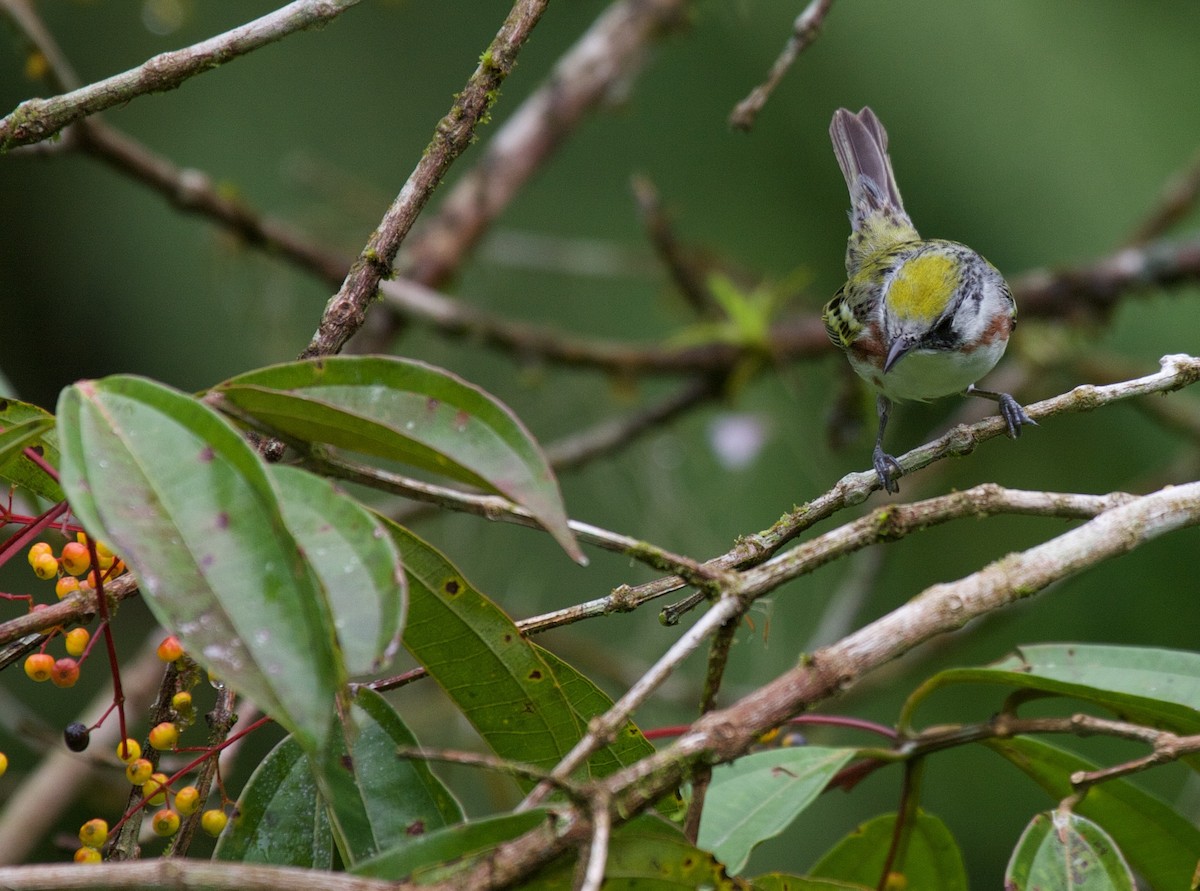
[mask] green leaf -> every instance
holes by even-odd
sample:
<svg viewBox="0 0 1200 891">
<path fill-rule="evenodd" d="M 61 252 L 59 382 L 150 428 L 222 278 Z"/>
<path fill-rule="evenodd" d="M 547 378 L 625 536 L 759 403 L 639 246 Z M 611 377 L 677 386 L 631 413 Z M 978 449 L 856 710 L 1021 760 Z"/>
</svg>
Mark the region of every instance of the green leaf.
<svg viewBox="0 0 1200 891">
<path fill-rule="evenodd" d="M 509 814 L 457 824 L 409 840 L 355 866 L 351 871 L 357 875 L 397 881 L 408 879 L 423 882 L 438 881 L 471 865 L 471 859 L 554 818 L 547 810 L 534 809 L 525 812 Z"/>
<path fill-rule="evenodd" d="M 213 390 L 239 411 L 286 437 L 396 460 L 502 494 L 527 510 L 544 526 L 574 560 L 586 562 L 570 530 L 556 479 L 540 447 L 512 411 L 481 389 L 444 370 L 420 362 L 389 357 L 349 356 L 276 365 L 232 378 Z"/>
<path fill-rule="evenodd" d="M 377 517 L 327 481 L 300 469 L 271 465 L 271 472 L 278 490 L 285 520 L 327 595 L 346 671 L 352 675 L 376 672 L 391 662 L 399 647 L 407 601 L 406 582 L 398 550 Z"/>
<path fill-rule="evenodd" d="M 1023 646 L 1013 655 L 989 667 L 946 670 L 929 679 L 910 696 L 902 711 L 900 725 L 907 727 L 916 708 L 935 690 L 954 684 L 980 684 L 1006 686 L 1052 695 L 1067 696 L 1098 705 L 1129 721 L 1167 729 L 1186 735 L 1200 734 L 1200 653 L 1143 647 L 1066 644 Z M 1200 769 L 1200 760 L 1193 755 L 1183 760 L 1195 769 Z"/>
<path fill-rule="evenodd" d="M 562 759 L 582 735 L 582 727 L 551 668 L 500 608 L 473 587 L 443 555 L 407 530 L 387 520 L 386 525 L 401 552 L 409 581 L 410 605 L 404 644 L 437 682 L 498 756 L 549 770 Z"/>
<path fill-rule="evenodd" d="M 754 878 L 752 882 L 753 891 L 875 891 L 862 884 L 844 882 L 828 879 L 817 879 L 778 873 L 770 873 Z"/>
<path fill-rule="evenodd" d="M 713 851 L 734 875 L 744 867 L 754 847 L 762 841 L 779 834 L 816 799 L 831 779 L 855 754 L 855 749 L 803 746 L 770 750 L 749 755 L 732 763 L 714 768 L 698 837 L 698 846 Z"/>
<path fill-rule="evenodd" d="M 312 763 L 291 735 L 277 745 L 252 775 L 238 801 L 239 817 L 218 841 L 214 859 L 290 865 L 319 869 L 331 869 L 334 831 L 342 835 L 339 847 L 351 864 L 404 841 L 464 819 L 458 803 L 424 762 L 398 759 L 396 746 L 414 746 L 418 743 L 395 712 L 379 694 L 361 687 L 350 710 L 351 724 L 347 733 L 353 740 L 348 758 L 345 749 L 332 746 L 332 761 L 343 774 L 320 785 L 314 779 Z M 327 807 L 333 807 L 334 822 L 331 828 Z"/>
<path fill-rule="evenodd" d="M 745 886 L 728 877 L 724 866 L 711 854 L 686 841 L 679 828 L 647 813 L 614 831 L 610 840 L 603 888 L 607 891 L 692 891 L 696 889 L 731 889 Z M 575 886 L 576 862 L 573 858 L 555 867 L 550 867 L 522 886 L 525 891 L 570 891 Z"/>
<path fill-rule="evenodd" d="M 0 441 L 0 478 L 10 482 L 52 502 L 62 501 L 65 496 L 59 484 L 22 453 L 29 447 L 41 450 L 41 455 L 48 465 L 57 469 L 61 462 L 56 437 L 53 431 L 55 420 L 53 416 L 37 406 L 9 398 L 0 398 Z"/>
<path fill-rule="evenodd" d="M 1187 888 L 1200 855 L 1200 830 L 1190 820 L 1144 790 L 1124 779 L 1114 779 L 1092 787 L 1075 808 L 1076 812 L 1104 826 L 1116 841 L 1135 870 L 1154 888 Z M 1096 770 L 1095 763 L 1049 743 L 1026 737 L 987 740 L 984 745 L 1009 761 L 1041 786 L 1052 800 L 1058 801 L 1074 793 L 1069 777 L 1076 772 Z"/>
<path fill-rule="evenodd" d="M 331 807 L 334 828 L 339 837 L 339 849 L 348 865 L 360 862 L 403 841 L 463 820 L 461 807 L 424 761 L 398 758 L 397 747 L 416 747 L 419 743 L 384 698 L 368 688 L 359 688 L 349 709 L 349 723 L 330 748 L 317 763 L 323 777 L 322 792 Z"/>
<path fill-rule="evenodd" d="M 1026 828 L 1013 852 L 1006 871 L 1005 891 L 1040 891 L 1044 889 L 1061 889 L 1065 891 L 1133 891 L 1135 884 L 1134 878 L 1114 843 L 1098 825 L 1070 811 L 1056 810 L 1047 814 L 1038 814 Z"/>
<path fill-rule="evenodd" d="M 535 644 L 530 644 L 538 656 L 549 666 L 581 726 L 586 726 L 591 719 L 607 712 L 613 705 L 613 700 L 589 679 L 551 652 Z M 616 733 L 614 742 L 596 753 L 588 760 L 593 777 L 607 776 L 652 754 L 656 750 L 633 721 L 629 721 Z"/>
<path fill-rule="evenodd" d="M 333 838 L 324 804 L 319 795 L 307 758 L 293 737 L 288 736 L 278 744 L 256 768 L 242 791 L 237 804 L 238 816 L 218 839 L 212 858 L 219 861 L 257 863 L 329 870 L 333 862 Z"/>
<path fill-rule="evenodd" d="M 398 758 L 397 747 L 417 748 L 418 742 L 397 713 L 381 695 L 367 688 L 358 688 L 352 707 L 356 736 L 352 748 L 353 769 L 372 825 L 378 850 L 383 850 L 397 843 L 463 821 L 464 815 L 459 803 L 424 761 Z"/>
<path fill-rule="evenodd" d="M 901 874 L 907 882 L 907 888 L 925 891 L 966 891 L 968 884 L 962 856 L 949 830 L 941 820 L 919 810 L 914 823 L 909 829 L 908 842 L 903 860 L 892 865 L 892 872 Z M 867 821 L 835 845 L 810 871 L 811 875 L 877 887 L 883 872 L 887 855 L 892 843 L 897 815 L 889 813 Z"/>
<path fill-rule="evenodd" d="M 286 525 L 271 478 L 255 451 L 222 418 L 191 397 L 140 377 L 117 376 L 70 386 L 60 396 L 58 414 L 62 453 L 62 483 L 76 515 L 91 533 L 110 545 L 130 566 L 154 615 L 178 636 L 194 659 L 253 700 L 295 735 L 307 752 L 323 749 L 333 722 L 335 694 L 345 682 L 324 594 Z"/>
</svg>

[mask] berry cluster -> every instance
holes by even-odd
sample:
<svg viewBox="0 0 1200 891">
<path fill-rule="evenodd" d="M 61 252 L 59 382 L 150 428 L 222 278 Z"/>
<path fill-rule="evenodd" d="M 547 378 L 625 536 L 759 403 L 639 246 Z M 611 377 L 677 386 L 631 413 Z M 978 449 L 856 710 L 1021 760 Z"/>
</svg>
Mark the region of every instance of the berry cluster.
<svg viewBox="0 0 1200 891">
<path fill-rule="evenodd" d="M 28 550 L 28 561 L 35 574 L 43 580 L 56 579 L 55 590 L 59 600 L 76 591 L 94 589 L 99 581 L 113 577 L 124 571 L 124 564 L 101 542 L 94 542 L 98 565 L 93 568 L 87 536 L 80 531 L 75 540 L 65 544 L 57 557 L 48 542 L 37 542 Z M 83 628 L 76 628 L 64 634 L 67 656 L 57 659 L 45 652 L 45 644 L 42 650 L 27 657 L 23 668 L 28 677 L 37 682 L 50 681 L 60 687 L 72 687 L 79 680 L 81 659 L 88 651 L 91 640 L 89 632 Z"/>
<path fill-rule="evenodd" d="M 177 788 L 171 786 L 193 768 L 216 753 L 209 751 L 172 776 L 156 770 L 157 753 L 177 750 L 181 732 L 194 722 L 195 714 L 191 693 L 180 689 L 171 698 L 170 720 L 161 721 L 148 732 L 147 740 L 152 752 L 145 758 L 142 745 L 134 738 L 125 738 L 116 748 L 117 759 L 125 766 L 126 779 L 140 791 L 141 805 L 157 809 L 150 818 L 150 825 L 156 835 L 166 838 L 177 834 L 183 819 L 197 813 L 204 803 L 199 789 L 190 784 Z M 83 825 L 79 835 L 82 846 L 75 854 L 76 862 L 100 862 L 102 848 L 109 835 L 107 822 L 94 818 Z M 179 677 L 198 677 L 194 664 L 188 659 L 177 637 L 169 636 L 157 647 L 157 655 L 162 661 L 175 664 Z M 222 806 L 206 810 L 199 816 L 202 830 L 214 837 L 222 832 L 229 819 L 225 810 L 226 798 L 221 789 Z M 71 746 L 72 724 L 68 729 L 67 740 Z M 117 827 L 135 813 L 136 809 L 124 817 Z M 80 724 L 83 733 L 88 730 Z"/>
</svg>

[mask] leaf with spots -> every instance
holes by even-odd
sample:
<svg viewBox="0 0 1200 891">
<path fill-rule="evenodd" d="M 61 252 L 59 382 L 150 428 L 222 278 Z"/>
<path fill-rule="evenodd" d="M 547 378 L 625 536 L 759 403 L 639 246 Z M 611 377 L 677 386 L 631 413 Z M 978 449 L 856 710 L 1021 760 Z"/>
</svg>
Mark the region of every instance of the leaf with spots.
<svg viewBox="0 0 1200 891">
<path fill-rule="evenodd" d="M 479 857 L 485 856 L 499 845 L 534 829 L 554 818 L 546 809 L 532 809 L 527 811 L 473 820 L 446 827 L 396 845 L 376 857 L 357 865 L 351 870 L 355 875 L 398 881 L 408 879 L 422 883 L 448 880 L 455 874 L 471 868 Z"/>
<path fill-rule="evenodd" d="M 23 453 L 26 448 L 34 448 L 51 468 L 58 469 L 60 459 L 54 427 L 54 417 L 37 406 L 9 398 L 0 398 L 0 478 L 53 502 L 61 501 L 65 497 L 59 483 Z"/>
<path fill-rule="evenodd" d="M 612 699 L 584 675 L 549 651 L 533 643 L 535 650 L 551 669 L 581 724 L 585 727 L 591 719 L 608 711 L 613 705 Z M 628 721 L 617 733 L 613 743 L 595 753 L 588 761 L 593 775 L 599 777 L 607 776 L 652 754 L 656 750 L 633 721 Z M 673 809 L 669 802 L 666 807 Z"/>
<path fill-rule="evenodd" d="M 313 762 L 322 776 L 321 792 L 328 804 L 342 856 L 349 863 L 357 863 L 395 845 L 465 819 L 461 807 L 424 761 L 397 758 L 397 747 L 415 747 L 419 744 L 397 713 L 377 692 L 359 687 L 350 706 L 347 720 L 327 752 Z"/>
<path fill-rule="evenodd" d="M 470 485 L 497 492 L 528 510 L 577 562 L 586 562 L 569 527 L 557 480 L 538 444 L 513 412 L 487 392 L 446 371 L 417 361 L 378 356 L 347 356 L 275 365 L 233 378 L 213 389 L 214 402 L 240 420 L 247 418 L 284 437 L 309 443 L 319 443 L 413 465 Z"/>
<path fill-rule="evenodd" d="M 388 520 L 387 527 L 401 552 L 409 581 L 410 605 L 404 644 L 423 665 L 498 756 L 550 770 L 581 738 L 583 727 L 551 668 L 499 607 L 473 587 L 443 555 L 408 531 Z"/>
<path fill-rule="evenodd" d="M 350 676 L 376 672 L 389 664 L 399 647 L 407 601 L 406 583 L 399 553 L 389 535 L 372 513 L 324 479 L 296 468 L 271 464 L 270 471 L 280 493 L 284 517 L 327 596 L 343 660 Z"/>
<path fill-rule="evenodd" d="M 254 770 L 238 798 L 237 807 L 238 817 L 219 838 L 213 854 L 214 861 L 257 863 L 325 870 L 331 869 L 333 864 L 333 836 L 326 810 L 322 803 L 309 763 L 300 745 L 289 735 L 279 743 Z"/>
<path fill-rule="evenodd" d="M 197 662 L 250 698 L 296 736 L 306 751 L 315 752 L 325 747 L 333 724 L 335 694 L 345 682 L 325 594 L 289 530 L 271 476 L 257 454 L 223 418 L 192 397 L 141 377 L 118 376 L 79 383 L 62 391 L 58 405 L 62 484 L 76 516 L 91 533 L 108 544 L 128 563 L 153 614 L 177 635 Z"/>
</svg>

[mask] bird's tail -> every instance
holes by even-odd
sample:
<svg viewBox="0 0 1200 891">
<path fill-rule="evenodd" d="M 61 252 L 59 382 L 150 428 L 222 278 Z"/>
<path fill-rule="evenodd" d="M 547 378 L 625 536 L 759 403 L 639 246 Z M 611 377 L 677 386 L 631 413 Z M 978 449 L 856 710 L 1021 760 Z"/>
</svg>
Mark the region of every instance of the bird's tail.
<svg viewBox="0 0 1200 891">
<path fill-rule="evenodd" d="M 883 125 L 868 106 L 855 114 L 846 109 L 837 109 L 829 130 L 836 158 L 846 181 L 851 199 L 851 219 L 853 230 L 847 256 L 848 270 L 852 273 L 862 259 L 895 243 L 916 240 L 919 236 L 904 208 L 887 151 L 888 137 Z"/>
</svg>

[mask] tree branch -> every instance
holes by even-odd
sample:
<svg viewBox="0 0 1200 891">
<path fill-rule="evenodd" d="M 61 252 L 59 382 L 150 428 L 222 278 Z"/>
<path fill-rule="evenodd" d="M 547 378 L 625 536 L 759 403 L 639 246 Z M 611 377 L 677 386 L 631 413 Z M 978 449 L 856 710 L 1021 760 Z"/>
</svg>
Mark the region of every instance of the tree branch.
<svg viewBox="0 0 1200 891">
<path fill-rule="evenodd" d="M 728 123 L 731 127 L 749 132 L 767 100 L 799 55 L 813 43 L 818 35 L 820 28 L 832 5 L 833 0 L 812 0 L 794 22 L 792 34 L 770 71 L 765 81 L 754 88 L 748 96 L 739 102 L 730 115 Z"/>
<path fill-rule="evenodd" d="M 485 118 L 498 95 L 500 86 L 514 67 L 520 50 L 545 10 L 548 0 L 517 0 L 497 35 L 481 57 L 479 65 L 445 117 L 438 123 L 433 137 L 414 170 L 353 265 L 339 291 L 330 301 L 310 343 L 301 354 L 302 358 L 337 354 L 362 325 L 369 305 L 375 300 L 381 280 L 393 276 L 392 264 L 401 244 L 421 211 L 450 166 L 474 140 L 476 129 Z"/>
<path fill-rule="evenodd" d="M 126 103 L 142 95 L 175 89 L 188 79 L 298 31 L 323 26 L 360 0 L 295 0 L 286 6 L 247 24 L 186 48 L 157 55 L 138 67 L 56 97 L 26 100 L 0 122 L 0 145 L 6 149 L 39 142 L 52 136 L 70 124 L 102 110 Z"/>
</svg>

